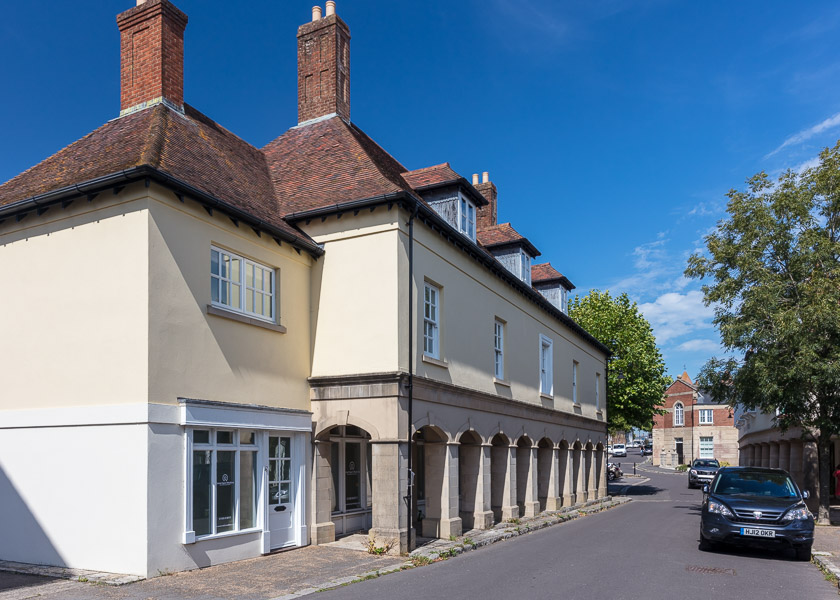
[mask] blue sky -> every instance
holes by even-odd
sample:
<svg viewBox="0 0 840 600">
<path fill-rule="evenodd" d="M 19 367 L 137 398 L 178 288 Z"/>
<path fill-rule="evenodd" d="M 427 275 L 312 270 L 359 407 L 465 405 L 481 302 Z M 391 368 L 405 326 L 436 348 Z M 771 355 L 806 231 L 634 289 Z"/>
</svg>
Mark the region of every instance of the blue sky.
<svg viewBox="0 0 840 600">
<path fill-rule="evenodd" d="M 410 169 L 447 161 L 464 176 L 487 170 L 499 189 L 499 218 L 527 236 L 553 265 L 569 277 L 583 294 L 594 288 L 629 293 L 651 322 L 672 376 L 687 368 L 693 378 L 708 357 L 720 352 L 710 309 L 703 306 L 699 283 L 681 278 L 686 260 L 725 211 L 725 193 L 761 169 L 773 174 L 811 164 L 820 150 L 840 138 L 840 56 L 835 49 L 840 21 L 840 3 L 812 1 L 804 5 L 778 0 L 723 2 L 588 0 L 575 1 L 485 0 L 402 2 L 371 0 L 338 0 L 337 13 L 351 26 L 351 119 Z M 5 181 L 116 116 L 119 110 L 119 38 L 114 15 L 134 5 L 133 0 L 28 1 L 6 5 L 0 25 L 0 78 L 6 91 L 0 96 L 0 181 Z M 310 19 L 312 0 L 254 1 L 178 0 L 174 3 L 189 16 L 185 46 L 185 95 L 186 101 L 258 147 L 296 124 L 296 27 Z"/>
</svg>

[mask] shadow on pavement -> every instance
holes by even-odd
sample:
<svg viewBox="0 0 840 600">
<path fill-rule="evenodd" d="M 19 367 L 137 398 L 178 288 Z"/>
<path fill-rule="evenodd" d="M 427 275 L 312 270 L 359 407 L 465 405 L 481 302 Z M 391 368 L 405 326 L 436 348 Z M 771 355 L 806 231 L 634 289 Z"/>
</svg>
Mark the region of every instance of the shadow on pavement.
<svg viewBox="0 0 840 600">
<path fill-rule="evenodd" d="M 0 592 L 26 588 L 40 585 L 54 581 L 54 579 L 40 576 L 23 574 L 5 571 L 0 571 Z"/>
<path fill-rule="evenodd" d="M 664 491 L 664 488 L 644 484 L 642 485 L 629 486 L 624 493 L 625 496 L 636 497 L 652 496 L 660 492 Z M 621 486 L 619 483 L 619 488 L 622 489 L 627 485 Z"/>
<path fill-rule="evenodd" d="M 780 546 L 777 548 L 773 548 L 733 545 L 718 544 L 711 550 L 702 552 L 713 555 L 732 556 L 737 556 L 761 560 L 776 561 L 795 562 L 795 555 L 792 549 L 785 546 Z"/>
</svg>

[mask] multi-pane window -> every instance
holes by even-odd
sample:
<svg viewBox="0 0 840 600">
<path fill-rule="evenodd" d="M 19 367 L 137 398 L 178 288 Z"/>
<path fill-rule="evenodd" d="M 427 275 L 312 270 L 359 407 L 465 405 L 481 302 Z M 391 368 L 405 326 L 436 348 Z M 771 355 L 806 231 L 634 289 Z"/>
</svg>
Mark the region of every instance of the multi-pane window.
<svg viewBox="0 0 840 600">
<path fill-rule="evenodd" d="M 699 458 L 714 458 L 714 445 L 713 436 L 707 437 L 700 437 Z"/>
<path fill-rule="evenodd" d="M 699 424 L 713 424 L 713 409 L 701 409 L 699 412 Z"/>
<path fill-rule="evenodd" d="M 540 393 L 548 395 L 553 395 L 553 363 L 552 340 L 540 334 Z"/>
<path fill-rule="evenodd" d="M 531 257 L 524 249 L 520 249 L 521 280 L 531 286 Z"/>
<path fill-rule="evenodd" d="M 498 320 L 495 320 L 494 325 L 494 375 L 497 379 L 504 380 L 504 323 Z"/>
<path fill-rule="evenodd" d="M 257 493 L 258 485 L 257 448 L 254 431 L 246 430 L 196 429 L 191 431 L 192 439 L 192 526 L 196 536 L 205 536 L 250 529 L 257 526 Z"/>
<path fill-rule="evenodd" d="M 269 493 L 269 506 L 290 504 L 292 491 L 291 470 L 292 465 L 291 446 L 291 437 L 271 435 L 269 439 L 268 453 L 269 471 L 268 479 Z"/>
<path fill-rule="evenodd" d="M 213 304 L 238 312 L 271 321 L 275 320 L 275 282 L 274 271 L 270 268 L 214 246 L 211 250 L 211 300 Z"/>
<path fill-rule="evenodd" d="M 560 289 L 560 310 L 565 313 L 567 312 L 568 308 L 568 290 L 561 286 Z"/>
<path fill-rule="evenodd" d="M 476 224 L 476 210 L 475 205 L 468 200 L 463 196 L 461 196 L 459 206 L 459 230 L 473 241 L 476 239 L 476 232 L 475 228 Z"/>
<path fill-rule="evenodd" d="M 596 411 L 601 411 L 600 394 L 601 378 L 600 373 L 596 373 L 595 391 L 595 395 Z"/>
<path fill-rule="evenodd" d="M 439 358 L 439 300 L 440 292 L 438 288 L 426 282 L 424 286 L 424 354 L 433 358 Z"/>
<path fill-rule="evenodd" d="M 673 417 L 673 422 L 674 426 L 684 426 L 684 409 L 682 403 L 677 402 L 674 406 Z"/>
<path fill-rule="evenodd" d="M 573 360 L 572 379 L 572 394 L 573 404 L 579 404 L 578 393 L 578 387 L 577 383 L 579 362 Z"/>
</svg>

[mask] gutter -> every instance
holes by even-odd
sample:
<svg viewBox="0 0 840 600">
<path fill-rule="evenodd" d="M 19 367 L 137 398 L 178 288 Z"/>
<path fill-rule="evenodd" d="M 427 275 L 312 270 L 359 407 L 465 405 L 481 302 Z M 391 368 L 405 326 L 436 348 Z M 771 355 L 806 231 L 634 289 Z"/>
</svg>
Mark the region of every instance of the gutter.
<svg viewBox="0 0 840 600">
<path fill-rule="evenodd" d="M 129 184 L 146 178 L 162 184 L 176 191 L 182 201 L 181 195 L 187 195 L 206 207 L 213 208 L 252 227 L 266 232 L 276 239 L 284 241 L 301 250 L 305 250 L 316 259 L 324 253 L 321 247 L 301 236 L 294 235 L 270 223 L 236 207 L 164 172 L 146 165 L 124 170 L 18 201 L 0 208 L 0 222 L 8 217 L 36 210 L 40 211 L 66 200 L 87 195 L 91 201 L 92 196 L 112 187 Z"/>
</svg>

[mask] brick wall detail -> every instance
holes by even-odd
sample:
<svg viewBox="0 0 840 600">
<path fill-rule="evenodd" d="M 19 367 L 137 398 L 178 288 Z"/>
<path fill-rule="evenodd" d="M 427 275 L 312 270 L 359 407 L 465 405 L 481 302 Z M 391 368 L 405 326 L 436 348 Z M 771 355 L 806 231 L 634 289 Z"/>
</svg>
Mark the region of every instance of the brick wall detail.
<svg viewBox="0 0 840 600">
<path fill-rule="evenodd" d="M 165 98 L 179 109 L 183 106 L 184 62 L 183 58 L 184 32 L 188 20 L 186 15 L 167 0 L 150 0 L 118 15 L 117 19 L 121 40 L 121 112 Z"/>
<path fill-rule="evenodd" d="M 298 123 L 335 113 L 346 120 L 350 120 L 350 32 L 348 26 L 336 15 L 331 15 L 300 26 L 298 32 Z"/>
</svg>

